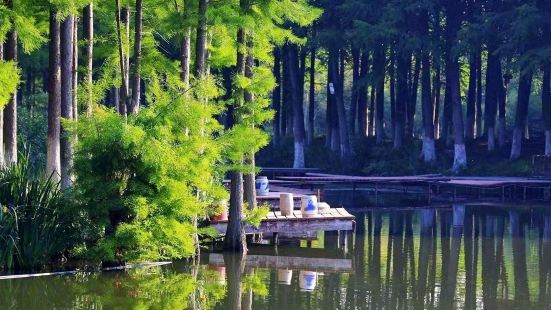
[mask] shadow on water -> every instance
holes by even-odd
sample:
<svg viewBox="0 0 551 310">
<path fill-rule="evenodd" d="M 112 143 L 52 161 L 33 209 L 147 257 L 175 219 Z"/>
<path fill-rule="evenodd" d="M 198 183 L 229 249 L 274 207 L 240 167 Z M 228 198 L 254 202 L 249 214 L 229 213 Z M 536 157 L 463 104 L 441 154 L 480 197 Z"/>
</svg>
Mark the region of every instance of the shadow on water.
<svg viewBox="0 0 551 310">
<path fill-rule="evenodd" d="M 549 309 L 551 302 L 551 211 L 541 207 L 510 208 L 456 204 L 437 208 L 364 209 L 356 214 L 356 231 L 343 246 L 336 233 L 319 233 L 316 240 L 282 240 L 280 246 L 252 245 L 247 256 L 231 255 L 220 253 L 204 253 L 199 265 L 194 265 L 181 261 L 168 266 L 119 272 L 0 281 L 0 303 L 2 309 L 142 309 L 317 309 Z"/>
</svg>

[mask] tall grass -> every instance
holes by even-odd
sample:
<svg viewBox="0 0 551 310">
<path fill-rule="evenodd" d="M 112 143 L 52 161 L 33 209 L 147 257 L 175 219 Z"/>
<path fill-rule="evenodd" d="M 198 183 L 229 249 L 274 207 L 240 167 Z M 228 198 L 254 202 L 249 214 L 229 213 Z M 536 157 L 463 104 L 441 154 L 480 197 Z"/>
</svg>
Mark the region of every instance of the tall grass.
<svg viewBox="0 0 551 310">
<path fill-rule="evenodd" d="M 63 249 L 67 241 L 67 216 L 62 207 L 62 194 L 59 187 L 59 183 L 51 176 L 47 176 L 33 171 L 29 163 L 28 156 L 23 156 L 19 163 L 0 169 L 0 268 L 7 269 L 35 269 L 39 268 L 49 261 L 53 256 Z"/>
</svg>

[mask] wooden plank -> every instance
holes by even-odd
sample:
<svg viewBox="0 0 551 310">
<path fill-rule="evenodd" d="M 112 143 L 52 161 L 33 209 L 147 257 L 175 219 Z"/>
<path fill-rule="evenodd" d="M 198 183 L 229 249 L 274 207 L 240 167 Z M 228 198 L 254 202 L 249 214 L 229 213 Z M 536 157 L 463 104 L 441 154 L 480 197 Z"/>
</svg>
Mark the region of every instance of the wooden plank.
<svg viewBox="0 0 551 310">
<path fill-rule="evenodd" d="M 352 259 L 319 258 L 303 257 L 281 256 L 259 255 L 247 255 L 245 258 L 245 267 L 252 268 L 288 269 L 293 270 L 306 270 L 326 272 L 349 272 L 353 271 Z M 225 266 L 224 261 L 223 254 L 215 253 L 210 253 L 208 261 L 209 265 L 220 266 Z"/>
<path fill-rule="evenodd" d="M 258 228 L 253 227 L 249 225 L 245 226 L 245 233 L 250 234 L 265 233 L 288 232 L 292 233 L 296 232 L 319 231 L 326 231 L 349 230 L 353 230 L 353 219 L 347 219 L 335 218 L 333 217 L 329 218 L 318 215 L 316 217 L 308 218 L 298 218 L 295 220 L 287 220 L 269 219 L 262 221 Z M 219 235 L 224 235 L 227 227 L 227 223 L 215 223 L 210 226 L 217 231 Z"/>
</svg>

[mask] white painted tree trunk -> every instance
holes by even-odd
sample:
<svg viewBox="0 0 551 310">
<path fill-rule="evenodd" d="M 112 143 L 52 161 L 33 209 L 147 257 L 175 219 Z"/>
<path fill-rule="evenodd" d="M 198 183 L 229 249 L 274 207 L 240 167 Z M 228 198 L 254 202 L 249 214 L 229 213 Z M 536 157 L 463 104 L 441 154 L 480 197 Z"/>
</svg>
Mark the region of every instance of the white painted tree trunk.
<svg viewBox="0 0 551 310">
<path fill-rule="evenodd" d="M 427 163 L 432 162 L 436 160 L 435 145 L 435 140 L 429 137 L 425 137 L 423 138 L 422 149 L 422 156 L 425 163 Z"/>
<path fill-rule="evenodd" d="M 304 143 L 295 142 L 294 145 L 294 159 L 293 168 L 304 168 L 305 166 L 304 147 Z"/>
<path fill-rule="evenodd" d="M 467 165 L 467 159 L 465 147 L 465 144 L 455 144 L 454 147 L 454 161 L 453 165 L 452 170 L 455 173 L 459 171 L 461 169 L 466 167 Z"/>
<path fill-rule="evenodd" d="M 505 146 L 506 134 L 506 119 L 504 118 L 499 118 L 498 139 L 498 144 L 500 148 Z"/>
<path fill-rule="evenodd" d="M 511 149 L 510 158 L 512 160 L 517 159 L 519 158 L 521 153 L 522 137 L 523 133 L 521 129 L 515 128 L 513 132 L 513 136 Z"/>
<path fill-rule="evenodd" d="M 490 152 L 495 150 L 495 131 L 493 127 L 489 127 L 488 130 L 487 143 L 488 147 L 488 151 L 490 151 Z"/>
<path fill-rule="evenodd" d="M 545 133 L 545 156 L 550 157 L 551 157 L 551 130 L 546 130 Z"/>
</svg>

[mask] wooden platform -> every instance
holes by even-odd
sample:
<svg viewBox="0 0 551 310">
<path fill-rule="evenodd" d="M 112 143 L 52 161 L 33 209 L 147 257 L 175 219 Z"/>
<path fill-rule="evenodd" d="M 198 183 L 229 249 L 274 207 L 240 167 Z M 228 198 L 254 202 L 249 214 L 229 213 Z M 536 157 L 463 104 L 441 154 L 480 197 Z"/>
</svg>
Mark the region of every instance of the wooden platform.
<svg viewBox="0 0 551 310">
<path fill-rule="evenodd" d="M 245 228 L 245 234 L 274 233 L 284 232 L 289 233 L 303 233 L 319 231 L 350 231 L 354 229 L 355 217 L 342 208 L 331 208 L 325 212 L 311 217 L 303 217 L 300 211 L 294 211 L 292 215 L 288 216 L 282 216 L 281 212 L 277 211 L 268 213 L 267 217 L 263 219 L 258 228 L 248 225 Z M 211 222 L 210 227 L 214 228 L 220 235 L 224 235 L 227 228 L 227 220 L 220 222 Z"/>
<path fill-rule="evenodd" d="M 304 270 L 326 272 L 351 272 L 353 269 L 352 259 L 323 258 L 303 257 L 264 255 L 260 255 L 248 254 L 245 259 L 245 268 L 264 268 L 279 269 Z M 225 266 L 223 254 L 215 253 L 210 253 L 208 260 L 209 265 L 220 266 Z"/>
</svg>

